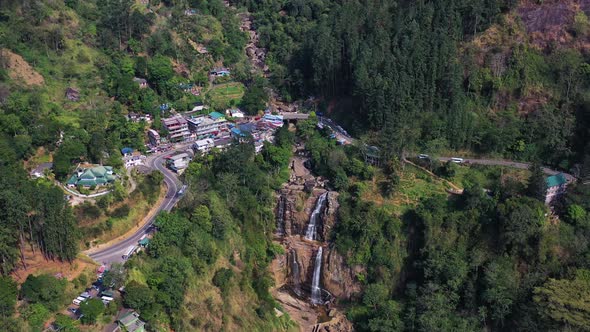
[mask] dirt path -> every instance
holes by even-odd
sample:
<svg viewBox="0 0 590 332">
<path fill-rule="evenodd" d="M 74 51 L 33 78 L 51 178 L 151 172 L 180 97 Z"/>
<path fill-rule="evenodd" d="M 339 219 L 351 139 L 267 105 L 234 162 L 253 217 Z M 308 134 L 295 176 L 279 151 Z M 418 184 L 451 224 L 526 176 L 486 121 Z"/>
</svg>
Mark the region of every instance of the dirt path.
<svg viewBox="0 0 590 332">
<path fill-rule="evenodd" d="M 425 172 L 431 176 L 444 182 L 448 184 L 457 193 L 461 193 L 463 192 L 463 188 L 461 188 L 450 181 L 438 176 L 432 172 L 406 159 L 405 158 L 403 162 L 404 162 L 413 166 Z"/>
<path fill-rule="evenodd" d="M 130 188 L 128 192 L 130 195 L 136 189 L 137 185 L 137 184 L 132 174 L 133 167 L 131 167 L 127 169 L 127 174 L 129 181 L 131 187 Z"/>
</svg>

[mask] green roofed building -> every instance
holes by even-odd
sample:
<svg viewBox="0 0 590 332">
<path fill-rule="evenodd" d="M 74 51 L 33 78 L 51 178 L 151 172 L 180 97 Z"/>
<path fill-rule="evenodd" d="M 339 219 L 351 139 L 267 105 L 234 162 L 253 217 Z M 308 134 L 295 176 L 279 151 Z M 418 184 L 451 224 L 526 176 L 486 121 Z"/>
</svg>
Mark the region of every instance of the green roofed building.
<svg viewBox="0 0 590 332">
<path fill-rule="evenodd" d="M 210 118 L 214 120 L 218 120 L 219 119 L 224 118 L 224 115 L 218 112 L 211 112 L 209 115 Z"/>
<path fill-rule="evenodd" d="M 547 177 L 546 181 L 547 189 L 545 199 L 545 204 L 549 204 L 556 199 L 563 195 L 566 191 L 566 187 L 568 182 L 566 176 L 562 173 L 561 173 Z"/>
<path fill-rule="evenodd" d="M 130 332 L 145 332 L 145 323 L 139 319 L 139 314 L 133 310 L 128 312 L 121 315 L 117 321 L 118 325 L 125 331 Z"/>
<path fill-rule="evenodd" d="M 83 169 L 81 168 L 77 169 L 67 182 L 68 187 L 75 187 L 79 186 L 86 187 L 96 187 L 106 185 L 114 182 L 116 178 L 114 174 L 111 166 L 95 166 L 97 167 Z"/>
<path fill-rule="evenodd" d="M 138 244 L 143 247 L 147 247 L 149 244 L 150 239 L 146 237 L 147 238 L 144 238 L 138 241 Z"/>
</svg>

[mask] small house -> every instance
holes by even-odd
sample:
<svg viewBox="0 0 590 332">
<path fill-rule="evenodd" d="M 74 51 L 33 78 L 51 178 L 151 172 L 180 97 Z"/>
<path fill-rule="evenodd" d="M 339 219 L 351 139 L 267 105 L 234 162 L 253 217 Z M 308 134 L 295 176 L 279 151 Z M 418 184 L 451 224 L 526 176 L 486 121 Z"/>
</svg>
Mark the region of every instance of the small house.
<svg viewBox="0 0 590 332">
<path fill-rule="evenodd" d="M 204 154 L 209 152 L 215 145 L 213 139 L 209 138 L 199 140 L 195 141 L 195 142 L 192 147 L 196 154 L 198 151 L 200 154 Z"/>
<path fill-rule="evenodd" d="M 227 111 L 226 109 L 226 114 L 230 117 L 238 119 L 241 119 L 245 117 L 245 113 L 238 109 L 228 109 Z"/>
<path fill-rule="evenodd" d="M 140 151 L 134 151 L 133 149 L 129 148 L 123 148 L 121 151 L 123 155 L 122 159 L 124 164 L 125 168 L 130 168 L 135 166 L 144 165 L 145 159 L 146 161 L 146 156 L 142 155 Z"/>
<path fill-rule="evenodd" d="M 188 167 L 188 165 L 190 161 L 190 156 L 186 153 L 181 153 L 176 155 L 168 157 L 166 160 L 167 167 L 176 172 L 178 172 Z"/>
<path fill-rule="evenodd" d="M 192 108 L 192 112 L 199 112 L 203 110 L 204 110 L 204 104 L 201 102 L 195 102 L 193 105 L 195 106 Z"/>
<path fill-rule="evenodd" d="M 138 244 L 142 247 L 148 247 L 150 239 L 146 237 L 138 241 Z"/>
<path fill-rule="evenodd" d="M 77 89 L 70 87 L 69 86 L 66 90 L 65 95 L 68 100 L 73 101 L 79 101 L 80 97 L 80 93 Z"/>
<path fill-rule="evenodd" d="M 140 88 L 147 88 L 148 86 L 147 80 L 143 78 L 134 77 L 133 80 L 134 83 L 138 84 Z"/>
<path fill-rule="evenodd" d="M 145 322 L 139 319 L 140 315 L 133 310 L 124 313 L 123 312 L 117 320 L 117 323 L 122 330 L 129 332 L 145 332 Z"/>
<path fill-rule="evenodd" d="M 361 149 L 361 150 L 364 156 L 365 162 L 366 163 L 371 165 L 375 165 L 379 166 L 380 164 L 380 151 L 378 147 L 374 146 L 366 146 Z"/>
<path fill-rule="evenodd" d="M 49 162 L 47 162 L 41 164 L 32 170 L 30 174 L 32 178 L 40 178 L 45 177 L 46 172 L 50 171 L 53 167 L 53 163 Z"/>
<path fill-rule="evenodd" d="M 219 67 L 212 69 L 210 73 L 211 76 L 222 77 L 228 76 L 230 75 L 230 71 L 227 68 L 223 67 Z"/>
<path fill-rule="evenodd" d="M 231 137 L 225 137 L 218 139 L 214 140 L 214 146 L 219 149 L 222 150 L 223 150 L 227 148 L 232 144 L 233 140 Z"/>
<path fill-rule="evenodd" d="M 545 200 L 545 204 L 550 204 L 554 201 L 561 197 L 566 192 L 566 188 L 568 183 L 566 176 L 562 173 L 558 173 L 558 174 L 547 177 L 546 182 L 547 187 L 546 191 Z"/>
</svg>

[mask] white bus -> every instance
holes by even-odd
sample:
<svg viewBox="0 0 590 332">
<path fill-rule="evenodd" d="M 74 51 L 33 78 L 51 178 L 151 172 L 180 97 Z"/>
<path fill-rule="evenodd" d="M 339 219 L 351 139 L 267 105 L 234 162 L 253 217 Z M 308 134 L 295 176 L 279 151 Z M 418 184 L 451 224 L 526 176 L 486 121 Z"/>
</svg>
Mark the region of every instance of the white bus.
<svg viewBox="0 0 590 332">
<path fill-rule="evenodd" d="M 128 259 L 135 251 L 137 247 L 135 246 L 130 246 L 127 250 L 125 254 L 121 257 L 124 259 Z"/>
</svg>

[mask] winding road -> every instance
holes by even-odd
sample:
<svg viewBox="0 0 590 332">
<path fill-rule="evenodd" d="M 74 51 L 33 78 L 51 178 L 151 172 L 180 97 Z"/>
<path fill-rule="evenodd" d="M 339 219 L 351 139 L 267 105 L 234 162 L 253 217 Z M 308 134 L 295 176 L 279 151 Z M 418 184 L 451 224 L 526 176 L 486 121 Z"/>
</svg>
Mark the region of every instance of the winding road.
<svg viewBox="0 0 590 332">
<path fill-rule="evenodd" d="M 108 266 L 112 263 L 124 261 L 123 256 L 129 247 L 137 245 L 139 240 L 145 235 L 149 233 L 151 226 L 158 215 L 162 211 L 170 211 L 180 199 L 176 194 L 182 184 L 178 179 L 175 174 L 164 167 L 164 158 L 175 151 L 169 151 L 151 156 L 146 160 L 146 165 L 153 170 L 158 170 L 163 174 L 167 189 L 166 197 L 162 200 L 160 204 L 152 209 L 150 219 L 130 236 L 120 240 L 115 243 L 111 244 L 107 247 L 96 247 L 85 252 L 89 257 L 98 262 Z"/>
<path fill-rule="evenodd" d="M 508 160 L 494 159 L 475 159 L 463 158 L 463 163 L 470 164 L 474 164 L 496 166 L 502 166 L 515 168 L 520 169 L 530 169 L 531 164 L 527 163 L 517 162 Z M 543 172 L 548 175 L 554 175 L 560 173 L 564 174 L 564 175 L 569 182 L 577 180 L 573 175 L 567 173 L 554 170 L 546 167 L 542 167 Z M 437 159 L 442 162 L 448 162 L 452 157 L 441 157 Z"/>
</svg>

